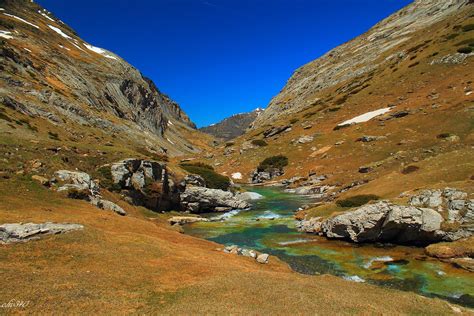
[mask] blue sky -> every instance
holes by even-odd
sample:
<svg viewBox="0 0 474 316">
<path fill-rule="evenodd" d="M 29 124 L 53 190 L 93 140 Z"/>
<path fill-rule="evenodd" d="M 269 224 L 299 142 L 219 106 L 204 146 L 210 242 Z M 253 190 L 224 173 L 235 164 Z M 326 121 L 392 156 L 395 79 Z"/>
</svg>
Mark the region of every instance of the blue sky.
<svg viewBox="0 0 474 316">
<path fill-rule="evenodd" d="M 178 102 L 198 126 L 207 126 L 233 114 L 252 110 L 257 107 L 266 107 L 269 102 L 282 88 L 294 70 L 339 45 L 366 31 L 377 22 L 411 2 L 407 0 L 195 0 L 85 0 L 78 1 L 36 0 L 41 4 L 75 29 L 82 38 L 92 44 L 115 52 L 137 68 L 146 76 L 154 80 L 160 90 Z"/>
</svg>

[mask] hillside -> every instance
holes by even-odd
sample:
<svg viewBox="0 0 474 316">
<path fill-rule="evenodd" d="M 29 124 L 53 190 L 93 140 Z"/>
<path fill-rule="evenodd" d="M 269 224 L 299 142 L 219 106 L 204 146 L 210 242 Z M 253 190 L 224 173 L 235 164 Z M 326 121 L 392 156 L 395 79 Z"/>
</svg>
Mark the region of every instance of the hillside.
<svg viewBox="0 0 474 316">
<path fill-rule="evenodd" d="M 362 179 L 368 183 L 345 192 L 373 193 L 385 197 L 397 196 L 403 191 L 425 186 L 455 185 L 471 193 L 474 174 L 473 133 L 472 54 L 456 54 L 458 42 L 471 43 L 474 20 L 472 6 L 448 7 L 439 16 L 430 10 L 442 2 L 426 1 L 432 21 L 411 32 L 410 39 L 381 52 L 378 58 L 387 62 L 373 71 L 323 89 L 318 96 L 323 102 L 300 107 L 300 101 L 291 104 L 292 118 L 273 106 L 268 110 L 221 124 L 219 133 L 231 137 L 236 130 L 243 131 L 258 117 L 252 128 L 226 145 L 214 146 L 215 138 L 197 130 L 191 120 L 171 98 L 160 92 L 154 83 L 115 53 L 90 45 L 52 13 L 30 0 L 2 0 L 0 10 L 0 276 L 3 281 L 0 304 L 5 313 L 51 314 L 222 314 L 418 314 L 441 315 L 471 313 L 468 309 L 443 300 L 329 275 L 306 275 L 297 273 L 274 255 L 262 265 L 253 258 L 225 253 L 221 244 L 183 234 L 183 228 L 169 219 L 205 220 L 199 213 L 248 210 L 250 204 L 238 198 L 244 189 L 233 187 L 229 179 L 216 173 L 240 175 L 233 177 L 236 182 L 245 182 L 263 159 L 278 154 L 287 156 L 289 163 L 284 173 L 264 184 L 275 184 L 295 176 L 327 175 L 323 183 L 339 189 Z M 385 116 L 355 125 L 336 128 L 341 123 L 359 115 L 393 105 Z M 406 12 L 407 19 L 418 21 L 401 29 L 407 30 L 422 22 L 428 13 L 420 13 L 418 3 Z M 297 84 L 296 94 L 308 99 L 314 89 Z M 267 225 L 279 221 L 252 219 L 247 224 Z M 379 136 L 370 142 L 356 141 L 364 135 Z M 386 58 L 403 51 L 403 58 Z M 405 173 L 406 168 L 413 165 L 419 169 Z M 361 166 L 368 166 L 368 173 L 359 173 Z M 309 209 L 309 216 L 322 210 Z M 467 307 L 473 297 L 466 295 Z M 301 185 L 296 179 L 290 188 Z"/>
<path fill-rule="evenodd" d="M 217 123 L 206 127 L 198 129 L 203 132 L 211 135 L 217 138 L 222 139 L 226 141 L 233 139 L 244 134 L 247 129 L 251 126 L 256 119 L 263 111 L 262 109 L 258 108 L 252 112 L 236 114 Z"/>
<path fill-rule="evenodd" d="M 289 162 L 284 175 L 274 178 L 274 183 L 297 176 L 302 181 L 312 175 L 325 175 L 327 179 L 320 184 L 332 186 L 335 195 L 354 195 L 364 193 L 378 194 L 383 197 L 396 197 L 403 192 L 423 187 L 452 184 L 472 191 L 473 150 L 473 115 L 474 99 L 472 77 L 473 61 L 472 44 L 474 40 L 474 7 L 471 1 L 417 1 L 376 25 L 373 29 L 297 70 L 280 94 L 275 97 L 267 108 L 257 119 L 251 131 L 233 141 L 235 145 L 216 149 L 214 158 L 206 162 L 214 163 L 219 171 L 229 174 L 243 173 L 243 182 L 248 182 L 259 163 L 269 156 L 281 154 L 287 156 Z M 266 147 L 247 145 L 256 141 L 266 141 Z M 352 188 L 348 193 L 345 187 Z"/>
<path fill-rule="evenodd" d="M 177 103 L 158 90 L 154 83 L 117 55 L 104 49 L 93 46 L 82 39 L 69 27 L 52 14 L 31 1 L 18 1 L 8 0 L 2 2 L 0 38 L 1 42 L 0 61 L 2 66 L 0 95 L 3 115 L 3 128 L 13 130 L 17 134 L 21 133 L 33 138 L 46 132 L 54 135 L 59 134 L 59 139 L 84 142 L 88 137 L 85 129 L 101 138 L 102 144 L 130 141 L 153 153 L 175 155 L 199 151 L 199 145 L 187 140 L 190 133 L 198 135 L 193 124 Z M 7 124 L 10 110 L 29 118 L 35 128 L 25 128 L 26 124 Z M 32 121 L 38 122 L 37 127 Z"/>
</svg>

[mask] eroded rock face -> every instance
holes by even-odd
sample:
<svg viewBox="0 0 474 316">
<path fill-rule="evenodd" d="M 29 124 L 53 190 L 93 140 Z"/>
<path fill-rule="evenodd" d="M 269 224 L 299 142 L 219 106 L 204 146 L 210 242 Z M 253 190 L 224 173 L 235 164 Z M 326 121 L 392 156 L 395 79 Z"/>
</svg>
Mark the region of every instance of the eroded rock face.
<svg viewBox="0 0 474 316">
<path fill-rule="evenodd" d="M 225 211 L 233 209 L 244 209 L 250 207 L 249 203 L 243 200 L 236 198 L 233 193 L 217 189 L 211 189 L 203 187 L 187 186 L 184 192 L 180 194 L 182 208 L 186 211 L 193 213 L 200 213 L 208 211 Z"/>
<path fill-rule="evenodd" d="M 44 235 L 58 234 L 65 233 L 78 230 L 82 230 L 84 227 L 78 224 L 60 223 L 52 223 L 49 222 L 37 224 L 33 223 L 28 223 L 24 224 L 18 223 L 6 224 L 0 225 L 0 242 L 5 244 L 23 242 L 40 239 Z"/>
</svg>

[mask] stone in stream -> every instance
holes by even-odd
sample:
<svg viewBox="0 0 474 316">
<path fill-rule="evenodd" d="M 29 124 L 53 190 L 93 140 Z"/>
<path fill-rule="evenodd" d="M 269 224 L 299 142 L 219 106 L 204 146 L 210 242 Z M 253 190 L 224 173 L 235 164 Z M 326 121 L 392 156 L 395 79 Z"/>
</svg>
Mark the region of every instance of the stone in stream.
<svg viewBox="0 0 474 316">
<path fill-rule="evenodd" d="M 40 239 L 41 236 L 54 234 L 58 234 L 65 233 L 78 230 L 82 230 L 84 227 L 78 224 L 62 223 L 55 223 L 47 222 L 45 223 L 36 224 L 34 223 L 16 223 L 6 224 L 0 225 L 0 243 L 6 244 L 13 243 L 23 242 Z"/>
</svg>

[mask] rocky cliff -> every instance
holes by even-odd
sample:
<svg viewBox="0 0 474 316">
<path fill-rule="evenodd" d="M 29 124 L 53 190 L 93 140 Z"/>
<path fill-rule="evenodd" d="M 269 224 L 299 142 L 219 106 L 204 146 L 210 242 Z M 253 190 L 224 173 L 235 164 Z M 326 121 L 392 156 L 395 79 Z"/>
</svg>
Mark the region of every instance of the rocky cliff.
<svg viewBox="0 0 474 316">
<path fill-rule="evenodd" d="M 199 151 L 189 140 L 188 133 L 195 133 L 195 126 L 177 103 L 161 92 L 150 79 L 146 78 L 136 69 L 119 56 L 107 50 L 93 46 L 79 37 L 76 32 L 49 12 L 33 1 L 21 0 L 6 0 L 1 2 L 0 17 L 0 65 L 1 69 L 0 82 L 0 104 L 5 108 L 9 108 L 33 118 L 41 118 L 45 120 L 45 125 L 59 126 L 69 137 L 76 138 L 81 136 L 74 135 L 79 126 L 94 127 L 108 134 L 137 143 L 140 142 L 158 153 L 167 153 L 172 155 Z"/>
<path fill-rule="evenodd" d="M 263 109 L 258 108 L 251 112 L 236 114 L 217 123 L 206 127 L 201 128 L 200 131 L 211 135 L 217 138 L 222 139 L 226 141 L 233 139 L 244 134 L 246 131 L 263 111 Z"/>
</svg>

